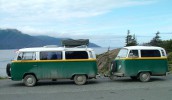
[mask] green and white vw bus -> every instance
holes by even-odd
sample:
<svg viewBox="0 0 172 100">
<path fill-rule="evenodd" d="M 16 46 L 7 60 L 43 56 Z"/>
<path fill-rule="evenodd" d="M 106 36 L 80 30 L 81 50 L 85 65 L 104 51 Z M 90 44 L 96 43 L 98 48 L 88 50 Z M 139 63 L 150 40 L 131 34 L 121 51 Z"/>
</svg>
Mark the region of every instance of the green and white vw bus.
<svg viewBox="0 0 172 100">
<path fill-rule="evenodd" d="M 95 54 L 94 50 L 90 48 L 82 48 L 74 47 L 70 48 L 64 47 L 44 46 L 46 47 L 29 48 L 25 48 L 21 49 L 18 50 L 16 58 L 12 61 L 12 63 L 7 65 L 7 73 L 11 78 L 12 80 L 17 81 L 23 80 L 24 84 L 27 86 L 34 86 L 39 80 L 48 79 L 54 80 L 59 79 L 73 79 L 76 84 L 81 85 L 86 83 L 87 79 L 91 79 L 96 77 L 97 73 L 96 57 Z"/>
<path fill-rule="evenodd" d="M 168 73 L 168 69 L 167 58 L 166 53 L 164 49 L 160 47 L 146 46 L 130 46 L 128 47 L 123 47 L 119 52 L 117 56 L 113 62 L 112 63 L 110 67 L 110 78 L 113 79 L 115 75 L 116 76 L 122 77 L 125 76 L 131 77 L 133 79 L 140 79 L 140 81 L 145 82 L 149 81 L 151 76 L 161 76 L 166 75 L 167 71 Z"/>
</svg>

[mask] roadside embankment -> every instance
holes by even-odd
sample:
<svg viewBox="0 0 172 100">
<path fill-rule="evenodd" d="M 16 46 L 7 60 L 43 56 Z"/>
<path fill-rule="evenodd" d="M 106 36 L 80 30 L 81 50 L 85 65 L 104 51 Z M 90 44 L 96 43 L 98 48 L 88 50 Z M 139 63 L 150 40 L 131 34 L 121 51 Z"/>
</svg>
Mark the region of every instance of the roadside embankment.
<svg viewBox="0 0 172 100">
<path fill-rule="evenodd" d="M 107 74 L 108 72 L 109 67 L 114 58 L 116 57 L 119 51 L 119 49 L 116 49 L 112 50 L 108 50 L 107 52 L 97 55 L 97 60 L 98 72 L 101 74 Z"/>
</svg>

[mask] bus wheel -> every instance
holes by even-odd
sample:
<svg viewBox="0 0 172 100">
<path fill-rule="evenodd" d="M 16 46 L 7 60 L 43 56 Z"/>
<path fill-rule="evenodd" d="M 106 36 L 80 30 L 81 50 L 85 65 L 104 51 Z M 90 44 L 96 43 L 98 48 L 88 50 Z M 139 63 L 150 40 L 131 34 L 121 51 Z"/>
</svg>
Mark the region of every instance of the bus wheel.
<svg viewBox="0 0 172 100">
<path fill-rule="evenodd" d="M 6 68 L 6 72 L 9 77 L 11 77 L 11 68 L 10 63 L 8 63 Z"/>
<path fill-rule="evenodd" d="M 25 85 L 30 87 L 35 86 L 35 85 L 37 81 L 35 77 L 36 76 L 29 74 L 31 75 L 27 75 L 23 78 L 25 79 L 23 80 Z"/>
<path fill-rule="evenodd" d="M 149 72 L 142 72 L 139 74 L 139 78 L 141 82 L 148 82 L 149 81 L 151 76 Z"/>
<path fill-rule="evenodd" d="M 82 85 L 86 83 L 87 79 L 86 75 L 76 75 L 75 74 L 74 79 L 75 84 L 80 85 Z"/>
</svg>

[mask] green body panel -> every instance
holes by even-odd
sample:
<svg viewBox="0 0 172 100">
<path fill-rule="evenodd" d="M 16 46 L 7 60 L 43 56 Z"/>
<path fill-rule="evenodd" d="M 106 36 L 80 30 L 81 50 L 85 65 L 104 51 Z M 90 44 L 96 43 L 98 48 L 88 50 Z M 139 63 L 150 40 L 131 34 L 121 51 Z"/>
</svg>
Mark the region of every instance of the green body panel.
<svg viewBox="0 0 172 100">
<path fill-rule="evenodd" d="M 140 73 L 139 72 L 147 71 L 151 72 L 151 75 L 166 75 L 166 72 L 168 72 L 168 67 L 167 60 L 165 59 L 117 59 L 115 60 L 116 64 L 116 68 L 115 72 L 112 73 L 123 73 L 124 76 L 136 76 Z"/>
<path fill-rule="evenodd" d="M 88 78 L 92 78 L 96 77 L 97 73 L 97 68 L 96 61 L 94 60 L 90 60 L 86 61 L 47 61 L 43 62 L 45 61 L 25 62 L 13 62 L 11 65 L 11 74 L 12 80 L 22 80 L 25 73 L 31 73 L 35 74 L 38 80 L 41 79 L 49 79 L 68 78 L 72 78 L 73 75 L 78 74 L 84 74 L 88 76 Z"/>
</svg>

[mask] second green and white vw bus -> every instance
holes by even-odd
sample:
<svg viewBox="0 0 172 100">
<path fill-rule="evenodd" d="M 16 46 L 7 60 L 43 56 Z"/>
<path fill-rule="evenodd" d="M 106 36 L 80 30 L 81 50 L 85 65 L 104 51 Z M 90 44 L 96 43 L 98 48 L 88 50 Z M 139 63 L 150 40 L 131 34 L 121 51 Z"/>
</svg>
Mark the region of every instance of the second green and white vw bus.
<svg viewBox="0 0 172 100">
<path fill-rule="evenodd" d="M 160 47 L 146 46 L 130 46 L 128 47 L 123 47 L 119 52 L 117 56 L 113 62 L 112 63 L 110 67 L 110 78 L 113 79 L 115 75 L 116 76 L 121 76 L 119 77 L 127 76 L 132 78 L 133 79 L 140 79 L 140 81 L 145 82 L 149 81 L 151 76 L 161 76 L 166 75 L 167 71 L 168 73 L 168 69 L 167 58 L 166 53 L 164 49 Z"/>
<path fill-rule="evenodd" d="M 89 48 L 80 48 L 74 47 L 70 48 L 64 47 L 45 46 L 45 47 L 30 48 L 26 48 L 20 49 L 19 50 L 16 57 L 12 62 L 12 63 L 7 65 L 7 73 L 11 78 L 11 79 L 16 81 L 23 80 L 24 84 L 27 86 L 34 86 L 39 80 L 48 79 L 54 80 L 59 79 L 73 79 L 76 84 L 81 85 L 86 83 L 87 79 L 91 79 L 96 77 L 97 73 L 96 57 L 93 49 Z"/>
</svg>

